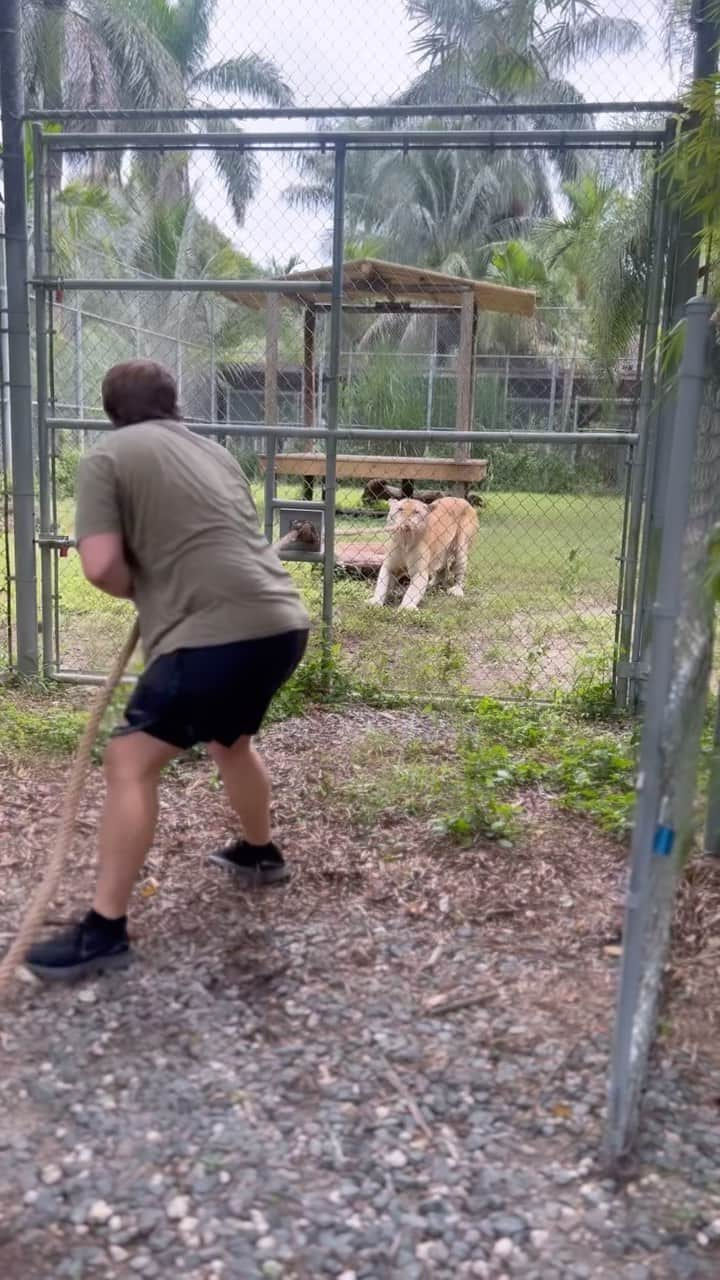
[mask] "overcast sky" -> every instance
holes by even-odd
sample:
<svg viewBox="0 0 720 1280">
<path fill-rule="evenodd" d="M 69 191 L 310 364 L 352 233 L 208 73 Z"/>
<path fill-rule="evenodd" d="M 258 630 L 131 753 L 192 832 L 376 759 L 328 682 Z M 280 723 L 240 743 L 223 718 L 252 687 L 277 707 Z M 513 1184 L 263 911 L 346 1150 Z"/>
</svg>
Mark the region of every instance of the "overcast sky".
<svg viewBox="0 0 720 1280">
<path fill-rule="evenodd" d="M 413 35 L 402 0 L 259 0 L 219 0 L 211 38 L 210 61 L 220 60 L 247 49 L 272 59 L 291 86 L 297 103 L 316 106 L 363 105 L 386 102 L 409 83 L 417 68 L 412 53 Z M 280 156 L 263 156 L 261 192 L 249 210 L 243 229 L 235 229 L 221 189 L 204 157 L 199 157 L 194 167 L 200 205 L 251 256 L 264 264 L 273 257 L 282 262 L 297 254 L 306 267 L 319 261 L 329 219 L 293 211 L 282 195 L 294 174 Z M 625 58 L 606 58 L 591 66 L 583 66 L 573 77 L 587 100 L 661 99 L 675 96 L 677 75 L 672 73 L 664 58 L 662 16 L 657 0 L 645 0 L 637 15 L 645 30 L 646 49 Z M 622 0 L 599 0 L 602 13 L 629 16 L 632 9 Z M 280 126 L 267 122 L 259 127 L 270 132 Z"/>
</svg>

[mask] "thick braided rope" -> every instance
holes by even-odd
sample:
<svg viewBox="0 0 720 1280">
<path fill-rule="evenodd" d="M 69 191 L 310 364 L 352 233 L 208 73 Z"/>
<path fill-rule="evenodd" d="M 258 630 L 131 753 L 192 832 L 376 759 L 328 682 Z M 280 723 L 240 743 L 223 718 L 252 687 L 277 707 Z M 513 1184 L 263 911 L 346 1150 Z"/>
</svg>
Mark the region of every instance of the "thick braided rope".
<svg viewBox="0 0 720 1280">
<path fill-rule="evenodd" d="M 0 1000 L 5 994 L 15 973 L 44 918 L 46 910 L 54 895 L 72 844 L 77 813 L 95 742 L 104 716 L 138 642 L 138 625 L 135 621 L 106 681 L 99 690 L 93 702 L 88 722 L 77 750 L 64 798 L 56 842 L 44 875 L 21 922 L 14 940 L 0 963 Z"/>
</svg>

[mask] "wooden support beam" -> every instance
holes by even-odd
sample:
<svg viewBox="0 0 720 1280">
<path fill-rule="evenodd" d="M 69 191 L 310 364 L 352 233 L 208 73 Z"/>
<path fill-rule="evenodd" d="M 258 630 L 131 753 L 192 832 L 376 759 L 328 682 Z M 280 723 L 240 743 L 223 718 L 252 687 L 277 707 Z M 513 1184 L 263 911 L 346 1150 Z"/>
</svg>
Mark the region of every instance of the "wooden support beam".
<svg viewBox="0 0 720 1280">
<path fill-rule="evenodd" d="M 304 311 L 303 332 L 303 425 L 308 428 L 315 427 L 315 351 L 316 313 L 314 308 L 306 307 Z"/>
<path fill-rule="evenodd" d="M 474 294 L 469 290 L 463 295 L 460 313 L 460 331 L 456 370 L 456 431 L 469 432 L 473 429 L 474 358 L 476 309 Z M 457 462 L 470 457 L 470 444 L 457 444 L 454 455 Z"/>
<path fill-rule="evenodd" d="M 315 424 L 315 358 L 316 310 L 308 305 L 304 311 L 303 328 L 303 425 L 310 430 Z M 303 500 L 312 501 L 314 497 L 314 484 L 312 476 L 304 476 L 303 481 Z M 318 446 L 317 441 L 313 441 L 311 448 L 315 451 Z"/>
</svg>

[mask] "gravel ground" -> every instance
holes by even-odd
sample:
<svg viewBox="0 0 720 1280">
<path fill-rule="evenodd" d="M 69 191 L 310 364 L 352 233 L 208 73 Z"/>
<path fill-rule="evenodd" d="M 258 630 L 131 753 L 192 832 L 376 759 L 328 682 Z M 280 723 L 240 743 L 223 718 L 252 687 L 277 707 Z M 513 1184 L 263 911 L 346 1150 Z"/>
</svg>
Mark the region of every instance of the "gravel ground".
<svg viewBox="0 0 720 1280">
<path fill-rule="evenodd" d="M 537 796 L 527 796 L 533 839 L 509 853 L 485 846 L 460 854 L 419 823 L 386 821 L 359 831 L 333 801 L 331 760 L 341 774 L 348 742 L 371 726 L 405 734 L 430 730 L 411 717 L 358 711 L 350 715 L 321 714 L 270 731 L 264 746 L 279 779 L 277 821 L 297 874 L 291 887 L 247 895 L 198 855 L 228 825 L 204 767 L 180 771 L 164 788 L 162 830 L 132 916 L 138 959 L 129 972 L 70 989 L 49 990 L 24 981 L 0 1031 L 0 1263 L 10 1280 L 116 1280 L 180 1276 L 200 1280 L 367 1280 L 522 1276 L 526 1280 L 698 1278 L 720 1276 L 720 1073 L 701 1048 L 667 1042 L 653 1070 L 637 1166 L 623 1186 L 607 1180 L 595 1162 L 601 1130 L 616 968 L 603 949 L 614 924 L 623 861 L 618 848 Z M 1 927 L 8 938 L 52 830 L 63 779 L 59 769 L 15 769 L 0 806 Z M 70 875 L 52 918 L 67 920 L 88 889 L 100 778 L 94 777 Z"/>
</svg>

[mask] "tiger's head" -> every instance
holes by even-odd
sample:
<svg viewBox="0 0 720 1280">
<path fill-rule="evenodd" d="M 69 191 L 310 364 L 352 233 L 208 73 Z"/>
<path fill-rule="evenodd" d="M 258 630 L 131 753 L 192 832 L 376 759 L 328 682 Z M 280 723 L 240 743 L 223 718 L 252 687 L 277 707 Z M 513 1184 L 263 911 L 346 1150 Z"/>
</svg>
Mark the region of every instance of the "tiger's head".
<svg viewBox="0 0 720 1280">
<path fill-rule="evenodd" d="M 390 500 L 387 526 L 394 538 L 401 540 L 406 544 L 412 544 L 421 536 L 425 529 L 428 518 L 428 508 L 426 504 L 413 499 Z"/>
</svg>

